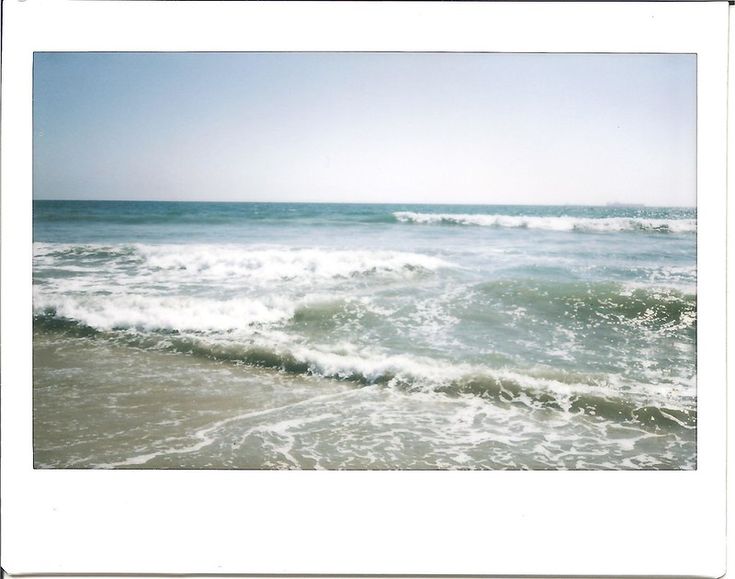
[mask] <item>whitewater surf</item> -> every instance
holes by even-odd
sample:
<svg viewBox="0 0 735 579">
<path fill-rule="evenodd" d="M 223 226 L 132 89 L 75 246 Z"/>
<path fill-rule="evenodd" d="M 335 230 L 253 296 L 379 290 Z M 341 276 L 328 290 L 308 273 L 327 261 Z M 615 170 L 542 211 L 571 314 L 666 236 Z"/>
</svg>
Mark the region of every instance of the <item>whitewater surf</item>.
<svg viewBox="0 0 735 579">
<path fill-rule="evenodd" d="M 683 208 L 220 203 L 92 202 L 34 201 L 33 266 L 34 366 L 34 463 L 36 467 L 93 468 L 557 469 L 696 469 L 696 210 Z"/>
</svg>

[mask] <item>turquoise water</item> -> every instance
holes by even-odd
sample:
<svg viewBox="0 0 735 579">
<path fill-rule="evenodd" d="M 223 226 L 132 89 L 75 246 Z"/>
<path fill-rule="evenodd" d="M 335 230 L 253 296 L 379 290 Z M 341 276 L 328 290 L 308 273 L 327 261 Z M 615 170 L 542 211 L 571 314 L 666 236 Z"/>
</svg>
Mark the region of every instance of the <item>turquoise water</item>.
<svg viewBox="0 0 735 579">
<path fill-rule="evenodd" d="M 696 468 L 696 210 L 676 208 L 513 206 L 106 202 L 34 201 L 35 451 L 37 466 L 180 468 Z M 147 391 L 145 445 L 121 436 L 136 419 L 134 406 L 124 412 L 123 398 Z M 114 427 L 91 416 L 114 407 L 132 422 Z M 172 398 L 187 400 L 207 395 L 206 408 L 186 405 L 171 419 Z M 93 444 L 83 433 L 93 426 L 107 443 Z"/>
</svg>

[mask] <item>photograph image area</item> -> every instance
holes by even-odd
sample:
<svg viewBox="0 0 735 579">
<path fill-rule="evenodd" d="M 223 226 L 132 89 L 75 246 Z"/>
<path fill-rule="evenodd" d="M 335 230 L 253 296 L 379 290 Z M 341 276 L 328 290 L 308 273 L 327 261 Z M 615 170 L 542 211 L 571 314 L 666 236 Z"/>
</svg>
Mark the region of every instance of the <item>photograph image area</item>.
<svg viewBox="0 0 735 579">
<path fill-rule="evenodd" d="M 417 53 L 45 53 L 33 55 L 33 456 L 35 468 L 231 469 L 692 470 L 697 468 L 696 54 Z"/>
</svg>

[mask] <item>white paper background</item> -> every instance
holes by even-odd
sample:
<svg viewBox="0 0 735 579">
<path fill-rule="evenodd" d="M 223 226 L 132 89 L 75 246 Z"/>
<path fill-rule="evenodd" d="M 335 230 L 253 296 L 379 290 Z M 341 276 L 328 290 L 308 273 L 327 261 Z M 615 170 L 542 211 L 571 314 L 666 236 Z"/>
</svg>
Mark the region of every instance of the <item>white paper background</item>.
<svg viewBox="0 0 735 579">
<path fill-rule="evenodd" d="M 725 527 L 725 248 L 726 87 L 728 7 L 725 2 L 689 3 L 261 3 L 68 2 L 33 0 L 9 0 L 3 3 L 2 108 L 2 521 L 2 566 L 9 573 L 350 573 L 419 574 L 694 575 L 715 577 L 724 574 Z M 231 50 L 388 50 L 634 52 L 685 52 L 698 54 L 698 469 L 694 472 L 440 472 L 58 471 L 32 469 L 31 140 L 32 51 Z"/>
</svg>

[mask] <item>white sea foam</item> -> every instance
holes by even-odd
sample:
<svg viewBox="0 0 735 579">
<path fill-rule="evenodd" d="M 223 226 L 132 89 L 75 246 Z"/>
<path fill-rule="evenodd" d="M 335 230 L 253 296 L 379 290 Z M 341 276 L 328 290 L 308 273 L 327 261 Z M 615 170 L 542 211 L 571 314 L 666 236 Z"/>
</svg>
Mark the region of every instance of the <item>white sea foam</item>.
<svg viewBox="0 0 735 579">
<path fill-rule="evenodd" d="M 243 275 L 265 280 L 354 277 L 359 275 L 407 273 L 423 270 L 432 271 L 451 265 L 436 257 L 414 253 L 394 251 L 304 249 L 291 249 L 273 248 L 253 249 L 223 246 L 216 247 L 206 246 L 142 246 L 138 249 L 146 258 L 146 264 L 151 267 L 192 271 L 218 276 L 229 275 Z"/>
<path fill-rule="evenodd" d="M 523 228 L 556 231 L 594 231 L 605 232 L 641 230 L 648 231 L 662 231 L 676 233 L 696 232 L 697 219 L 660 219 L 613 217 L 601 218 L 591 218 L 564 216 L 555 217 L 543 216 L 515 216 L 492 214 L 460 214 L 438 213 L 396 212 L 394 216 L 399 222 L 423 224 L 448 224 L 506 228 Z"/>
<path fill-rule="evenodd" d="M 452 265 L 441 258 L 419 253 L 382 250 L 359 250 L 311 248 L 256 247 L 250 246 L 224 245 L 156 245 L 138 244 L 133 246 L 81 245 L 36 243 L 34 247 L 34 256 L 37 266 L 55 266 L 65 258 L 64 268 L 76 260 L 97 256 L 104 253 L 112 258 L 110 262 L 114 264 L 116 257 L 138 257 L 142 261 L 138 265 L 140 273 L 173 273 L 177 276 L 191 274 L 200 279 L 224 279 L 234 277 L 263 281 L 293 280 L 298 281 L 357 277 L 366 275 L 409 276 L 421 272 L 432 272 Z"/>
<path fill-rule="evenodd" d="M 284 329 L 281 324 L 291 319 L 299 308 L 314 303 L 313 296 L 289 297 L 272 295 L 259 298 L 212 299 L 203 297 L 176 295 L 146 295 L 119 293 L 110 295 L 54 293 L 47 293 L 37 286 L 34 290 L 34 312 L 41 315 L 52 310 L 56 317 L 70 319 L 102 331 L 132 328 L 145 331 L 158 330 L 175 330 L 194 339 L 204 339 L 201 345 L 214 351 L 224 346 L 236 360 L 239 350 L 246 361 L 248 348 L 264 349 L 283 359 L 287 358 L 305 365 L 310 373 L 329 378 L 347 379 L 356 378 L 367 382 L 390 381 L 419 389 L 431 389 L 469 380 L 508 381 L 533 390 L 554 392 L 556 397 L 582 393 L 600 393 L 600 380 L 570 382 L 537 373 L 522 373 L 501 369 L 491 369 L 481 365 L 453 362 L 425 356 L 391 353 L 379 347 L 360 346 L 345 341 L 329 344 L 305 343 Z M 668 393 L 670 386 L 664 384 L 659 387 L 651 376 L 651 385 L 633 385 L 641 394 L 656 395 Z M 671 331 L 695 321 L 692 315 L 683 317 Z M 195 338 L 203 332 L 207 334 L 208 338 Z M 639 321 L 642 325 L 647 318 L 645 313 Z M 549 352 L 558 357 L 563 353 L 559 351 Z M 686 390 L 690 385 L 680 384 Z"/>
<path fill-rule="evenodd" d="M 590 376 L 587 381 L 580 376 L 550 375 L 547 369 L 540 368 L 523 372 L 500 368 L 491 368 L 481 364 L 459 363 L 449 363 L 445 360 L 409 354 L 391 354 L 379 348 L 359 346 L 349 342 L 328 345 L 292 343 L 286 334 L 273 332 L 259 336 L 259 345 L 307 365 L 310 373 L 327 378 L 348 379 L 358 378 L 369 383 L 387 381 L 391 384 L 407 386 L 412 389 L 429 392 L 447 387 L 452 391 L 457 384 L 474 381 L 518 384 L 524 391 L 549 392 L 558 400 L 581 394 L 605 396 L 620 391 L 622 384 L 618 375 Z M 628 395 L 643 400 L 647 398 L 666 399 L 671 407 L 676 406 L 670 398 L 672 384 L 655 382 L 651 384 L 631 383 L 627 385 Z M 693 390 L 696 378 L 679 378 L 675 387 L 687 391 Z"/>
<path fill-rule="evenodd" d="M 70 319 L 99 330 L 110 330 L 116 328 L 135 328 L 145 330 L 212 331 L 225 332 L 249 327 L 254 325 L 271 324 L 290 318 L 295 311 L 296 303 L 285 299 L 271 298 L 262 300 L 247 298 L 220 300 L 183 296 L 158 296 L 123 294 L 113 296 L 45 294 L 34 291 L 34 313 L 41 314 L 50 310 L 58 317 Z"/>
</svg>

